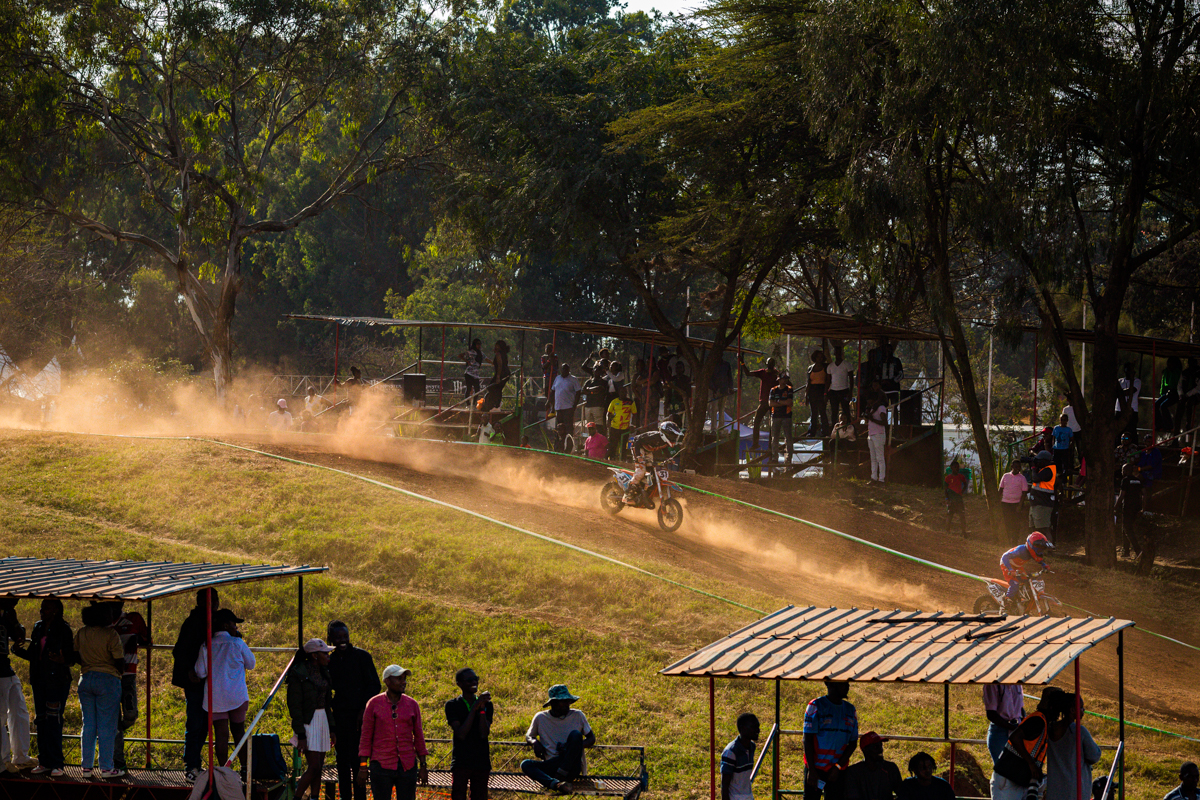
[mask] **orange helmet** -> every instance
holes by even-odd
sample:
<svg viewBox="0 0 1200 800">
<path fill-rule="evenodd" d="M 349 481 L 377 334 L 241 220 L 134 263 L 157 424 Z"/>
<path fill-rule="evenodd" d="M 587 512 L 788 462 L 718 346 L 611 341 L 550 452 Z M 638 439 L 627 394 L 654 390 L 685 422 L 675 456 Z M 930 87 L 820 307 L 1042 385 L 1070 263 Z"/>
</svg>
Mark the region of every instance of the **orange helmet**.
<svg viewBox="0 0 1200 800">
<path fill-rule="evenodd" d="M 1026 541 L 1026 547 L 1040 557 L 1048 551 L 1054 549 L 1054 544 L 1050 542 L 1046 536 L 1040 532 L 1035 531 L 1029 535 Z"/>
</svg>

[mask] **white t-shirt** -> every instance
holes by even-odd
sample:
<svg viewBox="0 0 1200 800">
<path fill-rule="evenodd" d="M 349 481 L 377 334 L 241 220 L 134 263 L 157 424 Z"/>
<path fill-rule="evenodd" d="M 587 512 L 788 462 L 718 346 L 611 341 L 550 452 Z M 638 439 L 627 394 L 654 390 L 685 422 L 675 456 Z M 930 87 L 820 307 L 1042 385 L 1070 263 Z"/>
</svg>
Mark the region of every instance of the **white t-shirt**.
<svg viewBox="0 0 1200 800">
<path fill-rule="evenodd" d="M 287 430 L 291 429 L 293 422 L 292 415 L 287 411 L 276 410 L 269 415 L 267 419 L 267 424 L 269 428 L 281 430 Z"/>
<path fill-rule="evenodd" d="M 560 744 L 564 743 L 571 731 L 579 731 L 584 737 L 592 731 L 584 713 L 577 709 L 570 709 L 563 718 L 556 718 L 546 709 L 535 715 L 527 732 L 527 737 L 539 739 L 547 752 L 547 758 L 552 758 L 556 756 Z M 586 774 L 586 756 L 581 761 L 581 774 Z"/>
<path fill-rule="evenodd" d="M 582 388 L 574 376 L 565 377 L 558 375 L 552 385 L 552 390 L 555 400 L 555 410 L 574 409 L 577 394 Z"/>
<path fill-rule="evenodd" d="M 848 390 L 851 385 L 851 379 L 855 370 L 853 366 L 847 361 L 843 360 L 841 364 L 831 363 L 826 366 L 826 370 L 829 376 L 830 383 L 829 387 L 830 391 L 841 391 Z"/>
<path fill-rule="evenodd" d="M 1136 413 L 1139 409 L 1139 397 L 1142 383 L 1139 378 L 1133 378 L 1133 387 L 1134 391 L 1130 401 L 1131 408 Z M 1129 390 L 1129 380 L 1122 377 L 1119 381 L 1119 387 L 1122 395 Z M 1115 405 L 1115 411 L 1119 413 L 1121 410 L 1121 402 L 1119 397 Z"/>
<path fill-rule="evenodd" d="M 213 634 L 212 682 L 213 710 L 219 712 L 231 711 L 249 700 L 245 671 L 255 667 L 256 661 L 254 654 L 242 638 L 232 636 L 226 631 L 218 631 Z M 207 646 L 202 644 L 194 668 L 197 676 L 203 678 L 207 676 Z M 208 710 L 208 690 L 203 692 L 203 709 Z"/>
<path fill-rule="evenodd" d="M 875 421 L 872 415 L 875 414 L 886 420 L 886 406 L 880 404 L 870 410 L 867 416 L 868 435 L 881 435 L 886 434 L 886 425 Z"/>
</svg>

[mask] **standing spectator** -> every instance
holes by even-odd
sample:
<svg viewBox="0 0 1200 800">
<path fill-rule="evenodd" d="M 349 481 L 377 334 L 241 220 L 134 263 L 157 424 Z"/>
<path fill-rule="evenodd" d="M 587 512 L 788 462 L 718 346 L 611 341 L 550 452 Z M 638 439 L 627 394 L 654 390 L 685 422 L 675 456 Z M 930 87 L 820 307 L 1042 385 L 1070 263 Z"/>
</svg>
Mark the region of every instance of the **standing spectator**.
<svg viewBox="0 0 1200 800">
<path fill-rule="evenodd" d="M 625 381 L 625 373 L 620 362 L 614 359 L 608 362 L 606 377 L 609 387 L 607 402 L 611 402 L 616 396 L 618 388 L 624 385 Z"/>
<path fill-rule="evenodd" d="M 597 426 L 595 422 L 589 421 L 586 426 L 588 435 L 584 446 L 586 457 L 598 460 L 604 460 L 608 454 L 609 446 L 608 439 L 604 434 Z"/>
<path fill-rule="evenodd" d="M 583 384 L 582 389 L 584 396 L 584 418 L 585 425 L 590 422 L 603 431 L 606 426 L 606 410 L 611 401 L 609 396 L 610 386 L 605 366 L 597 364 L 591 377 Z"/>
<path fill-rule="evenodd" d="M 176 642 L 172 650 L 173 667 L 172 674 L 172 685 L 183 689 L 186 707 L 184 747 L 185 776 L 189 782 L 195 782 L 201 767 L 201 759 L 203 744 L 207 737 L 208 718 L 204 708 L 204 683 L 193 670 L 197 656 L 206 639 L 209 608 L 214 612 L 219 608 L 219 596 L 216 589 L 201 589 L 196 594 L 196 603 L 182 625 Z"/>
<path fill-rule="evenodd" d="M 1175 430 L 1189 430 L 1196 425 L 1193 412 L 1196 405 L 1200 400 L 1200 361 L 1195 357 L 1189 357 L 1187 368 L 1183 371 L 1180 382 L 1181 405 L 1179 413 L 1180 417 Z"/>
<path fill-rule="evenodd" d="M 842 781 L 842 795 L 845 800 L 893 800 L 901 784 L 901 774 L 896 764 L 885 759 L 883 751 L 883 743 L 889 740 L 872 731 L 862 734 L 860 742 L 863 760 L 848 767 Z"/>
<path fill-rule="evenodd" d="M 1047 778 L 1045 800 L 1076 800 L 1089 794 L 1092 783 L 1092 768 L 1100 759 L 1101 751 L 1086 727 L 1079 727 L 1081 759 L 1076 759 L 1076 728 L 1078 724 L 1076 713 L 1076 694 L 1069 693 L 1065 702 L 1066 709 L 1063 717 L 1050 727 L 1046 766 Z"/>
<path fill-rule="evenodd" d="M 1180 785 L 1165 796 L 1164 800 L 1196 800 L 1200 794 L 1196 789 L 1200 783 L 1200 768 L 1194 762 L 1188 761 L 1181 765 L 1179 774 Z"/>
<path fill-rule="evenodd" d="M 1052 454 L 1054 445 L 1053 427 L 1047 426 L 1042 429 L 1038 438 L 1029 452 L 1033 455 L 1043 452 Z"/>
<path fill-rule="evenodd" d="M 759 431 L 763 420 L 770 412 L 769 398 L 771 389 L 778 384 L 778 374 L 774 358 L 767 358 L 763 368 L 751 371 L 745 365 L 743 354 L 739 351 L 739 367 L 743 375 L 757 378 L 760 382 L 758 398 L 758 407 L 756 411 L 752 428 L 751 448 L 756 450 L 760 448 Z"/>
<path fill-rule="evenodd" d="M 686 363 L 681 360 L 676 363 L 674 374 L 671 376 L 670 387 L 671 405 L 667 413 L 675 422 L 685 425 L 690 424 L 691 414 L 692 380 L 686 369 Z"/>
<path fill-rule="evenodd" d="M 559 377 L 555 378 L 552 384 L 552 393 L 555 409 L 557 450 L 563 453 L 566 438 L 573 430 L 575 411 L 581 389 L 579 382 L 570 373 L 570 366 L 566 363 L 561 364 Z"/>
<path fill-rule="evenodd" d="M 503 399 L 503 391 L 511 375 L 508 360 L 509 346 L 505 340 L 499 338 L 494 345 L 493 366 L 493 373 L 480 407 L 484 413 L 500 407 Z"/>
<path fill-rule="evenodd" d="M 1013 461 L 1010 465 L 1010 471 L 1004 474 L 1001 479 L 999 485 L 1001 496 L 1001 511 L 1004 527 L 1007 534 L 1008 544 L 1013 545 L 1019 544 L 1024 537 L 1021 512 L 1025 496 L 1029 489 L 1029 483 L 1025 476 L 1021 473 L 1019 461 Z"/>
<path fill-rule="evenodd" d="M 349 408 L 349 413 L 353 414 L 359 406 L 362 393 L 366 386 L 360 370 L 357 366 L 351 366 L 351 378 L 347 380 L 343 383 Z"/>
<path fill-rule="evenodd" d="M 489 736 L 495 713 L 489 692 L 478 693 L 479 678 L 471 668 L 463 668 L 456 673 L 455 681 L 461 691 L 460 695 L 446 702 L 445 714 L 453 735 L 451 763 L 451 800 L 467 800 L 469 787 L 470 800 L 488 800 L 488 782 L 491 770 Z"/>
<path fill-rule="evenodd" d="M 956 794 L 947 781 L 934 775 L 937 765 L 933 757 L 924 752 L 919 752 L 909 759 L 908 769 L 912 777 L 904 780 L 897 792 L 897 800 L 955 800 Z"/>
<path fill-rule="evenodd" d="M 559 361 L 553 343 L 547 343 L 540 361 L 543 377 L 543 390 L 547 399 L 547 408 L 552 409 L 552 385 L 559 373 Z"/>
<path fill-rule="evenodd" d="M 820 800 L 823 794 L 840 795 L 840 787 L 836 786 L 856 747 L 858 736 L 858 723 L 855 707 L 846 700 L 849 693 L 849 682 L 825 680 L 826 695 L 810 701 L 804 714 L 803 733 L 804 758 L 806 766 L 804 796 L 808 800 Z"/>
<path fill-rule="evenodd" d="M 1011 733 L 994 767 L 990 783 L 992 800 L 1022 800 L 1044 782 L 1044 769 L 1048 744 L 1050 726 L 1064 715 L 1067 693 L 1056 687 L 1048 686 L 1044 690 L 1036 712 L 1026 717 Z"/>
<path fill-rule="evenodd" d="M 1170 356 L 1167 361 L 1167 365 L 1161 375 L 1158 397 L 1154 404 L 1155 418 L 1155 429 L 1164 432 L 1177 432 L 1170 409 L 1179 401 L 1179 389 L 1183 372 L 1182 361 L 1176 356 Z"/>
<path fill-rule="evenodd" d="M 1056 498 L 1054 490 L 1057 469 L 1053 463 L 1050 451 L 1042 450 L 1036 454 L 1029 478 L 1030 489 L 1029 494 L 1030 505 L 1028 523 L 1030 530 L 1053 534 L 1053 520 Z"/>
<path fill-rule="evenodd" d="M 829 377 L 828 399 L 830 408 L 830 419 L 838 419 L 844 415 L 848 420 L 852 415 L 850 408 L 851 384 L 855 371 L 854 367 L 844 360 L 844 347 L 839 344 L 833 347 L 834 361 L 826 366 L 826 370 Z"/>
<path fill-rule="evenodd" d="M 76 660 L 82 665 L 78 692 L 83 716 L 82 743 L 82 769 L 85 777 L 91 776 L 98 748 L 99 752 L 99 773 L 102 778 L 117 778 L 125 773 L 114 768 L 113 751 L 121 692 L 121 676 L 125 666 L 124 653 L 118 634 L 109 626 L 112 621 L 107 606 L 93 604 L 83 608 L 81 614 L 83 627 L 76 633 L 73 646 Z"/>
<path fill-rule="evenodd" d="M 786 372 L 780 374 L 777 384 L 771 391 L 768 401 L 771 407 L 771 431 L 768 445 L 769 461 L 775 462 L 778 441 L 781 436 L 785 439 L 784 462 L 790 464 L 793 452 L 793 432 L 792 409 L 794 389 Z"/>
<path fill-rule="evenodd" d="M 608 438 L 608 454 L 610 460 L 617 460 L 618 454 L 623 457 L 624 453 L 620 448 L 628 433 L 638 409 L 635 401 L 627 398 L 627 387 L 619 387 L 617 397 L 609 405 L 607 412 L 607 417 L 609 433 Z"/>
<path fill-rule="evenodd" d="M 882 391 L 875 390 L 868 404 L 867 414 L 868 442 L 871 465 L 871 482 L 885 483 L 886 478 L 886 465 L 885 456 L 887 415 L 886 398 Z"/>
<path fill-rule="evenodd" d="M 1057 478 L 1065 482 L 1068 475 L 1074 471 L 1072 441 L 1075 433 L 1069 425 L 1069 417 L 1065 413 L 1060 416 L 1059 424 L 1052 429 L 1052 455 L 1056 468 Z"/>
<path fill-rule="evenodd" d="M 1143 504 L 1143 483 L 1138 466 L 1126 463 L 1122 468 L 1119 490 L 1115 500 L 1123 556 L 1129 557 L 1131 547 L 1135 554 L 1140 555 L 1143 548 L 1140 533 L 1140 526 Z"/>
<path fill-rule="evenodd" d="M 594 746 L 596 737 L 582 711 L 571 708 L 571 704 L 580 698 L 570 693 L 566 685 L 560 684 L 551 687 L 544 708 L 550 707 L 534 715 L 525 737 L 527 743 L 533 748 L 536 758 L 522 761 L 521 770 L 529 777 L 553 791 L 568 794 L 571 790 L 571 781 L 586 773 L 586 760 L 583 749 Z"/>
<path fill-rule="evenodd" d="M 332 684 L 328 668 L 332 648 L 319 638 L 308 640 L 297 653 L 287 674 L 287 704 L 294 736 L 293 744 L 305 757 L 307 767 L 297 782 L 294 797 L 302 798 L 306 790 L 311 790 L 313 800 L 318 800 L 322 783 L 321 776 L 326 754 L 336 743 L 335 719 L 329 714 Z"/>
<path fill-rule="evenodd" d="M 754 749 L 760 734 L 760 723 L 756 715 L 747 712 L 739 715 L 736 724 L 739 735 L 727 745 L 722 752 L 720 764 L 721 782 L 721 800 L 752 800 L 752 776 L 754 764 Z"/>
<path fill-rule="evenodd" d="M 894 354 L 894 346 L 885 340 L 881 362 L 877 378 L 887 399 L 887 404 L 894 407 L 898 403 L 901 389 L 901 381 L 903 377 L 903 365 L 900 359 Z"/>
<path fill-rule="evenodd" d="M 335 748 L 339 800 L 366 800 L 365 787 L 360 789 L 356 781 L 359 770 L 358 747 L 364 710 L 368 701 L 380 692 L 381 686 L 376 667 L 369 652 L 352 645 L 348 625 L 336 619 L 327 625 L 327 643 L 333 648 L 328 665 L 332 690 L 331 703 L 334 729 L 339 732 L 342 744 Z"/>
<path fill-rule="evenodd" d="M 954 516 L 958 515 L 961 525 L 961 535 L 966 536 L 965 502 L 965 496 L 968 486 L 968 479 L 966 474 L 962 471 L 960 462 L 956 457 L 951 463 L 949 471 L 944 477 L 944 488 L 947 511 L 947 533 L 951 531 Z"/>
<path fill-rule="evenodd" d="M 1124 372 L 1126 376 L 1118 381 L 1118 394 L 1115 411 L 1118 418 L 1125 409 L 1131 409 L 1131 415 L 1125 427 L 1125 431 L 1131 434 L 1136 438 L 1138 425 L 1139 402 L 1142 383 L 1140 379 L 1136 377 L 1134 363 L 1125 363 Z"/>
<path fill-rule="evenodd" d="M 726 398 L 734 392 L 733 371 L 727 360 L 721 358 L 716 365 L 710 378 L 709 388 L 710 394 L 710 432 L 717 434 L 723 425 L 724 406 Z"/>
<path fill-rule="evenodd" d="M 481 372 L 484 361 L 481 339 L 476 338 L 471 341 L 469 348 L 458 356 L 464 361 L 464 397 L 471 398 L 481 390 Z"/>
<path fill-rule="evenodd" d="M 15 772 L 34 763 L 29 756 L 30 735 L 29 714 L 21 681 L 13 669 L 9 657 L 9 641 L 19 645 L 25 642 L 25 629 L 21 624 L 16 613 L 17 598 L 0 598 L 0 726 L 7 726 L 7 730 L 0 730 L 0 771 L 7 770 Z"/>
<path fill-rule="evenodd" d="M 125 770 L 127 766 L 125 755 L 125 732 L 132 727 L 138 718 L 137 670 L 139 662 L 138 649 L 150 644 L 150 631 L 144 619 L 138 612 L 125 610 L 123 601 L 117 601 L 111 604 L 115 620 L 112 625 L 120 637 L 125 655 L 125 665 L 122 677 L 122 693 L 116 737 L 114 745 L 114 765 L 116 769 Z"/>
<path fill-rule="evenodd" d="M 273 430 L 279 430 L 286 431 L 291 429 L 293 425 L 293 417 L 288 409 L 288 405 L 286 399 L 280 398 L 277 402 L 277 409 L 267 416 L 267 427 Z"/>
<path fill-rule="evenodd" d="M 71 682 L 71 662 L 73 658 L 73 635 L 70 627 L 63 618 L 63 604 L 58 598 L 46 598 L 41 602 L 39 622 L 35 624 L 27 647 L 17 647 L 12 650 L 14 654 L 29 661 L 30 684 L 33 692 L 39 753 L 38 764 L 32 771 L 34 775 L 48 773 L 50 777 L 62 776 L 65 763 L 62 746 L 63 716 Z"/>
<path fill-rule="evenodd" d="M 1155 441 L 1153 434 L 1146 434 L 1143 439 L 1143 448 L 1138 458 L 1137 464 L 1147 493 L 1151 488 L 1154 482 L 1162 476 L 1163 470 L 1163 459 L 1162 454 Z"/>
<path fill-rule="evenodd" d="M 364 712 L 359 743 L 360 769 L 357 780 L 364 788 L 369 770 L 373 798 L 377 800 L 391 800 L 394 788 L 397 800 L 414 800 L 418 781 L 422 784 L 428 783 L 427 754 L 419 705 L 405 693 L 409 670 L 393 664 L 386 667 L 383 673 L 384 693 L 377 695 L 369 701 Z"/>
<path fill-rule="evenodd" d="M 815 350 L 811 356 L 812 364 L 807 372 L 806 401 L 810 408 L 810 421 L 805 436 L 809 438 L 823 438 L 828 430 L 828 420 L 826 414 L 826 392 L 828 384 L 828 375 L 824 353 L 820 350 Z"/>
<path fill-rule="evenodd" d="M 1003 684 L 993 683 L 983 687 L 983 701 L 986 717 L 989 723 L 987 734 L 987 747 L 994 763 L 998 760 L 1012 731 L 1016 729 L 1024 717 L 1024 699 L 1022 684 Z"/>
<path fill-rule="evenodd" d="M 315 388 L 311 385 L 307 388 L 304 402 L 305 406 L 304 410 L 314 417 L 318 414 L 326 407 L 323 397 L 315 393 Z"/>
<path fill-rule="evenodd" d="M 245 721 L 249 705 L 246 671 L 255 668 L 256 660 L 236 626 L 243 621 L 231 609 L 223 608 L 215 612 L 213 616 L 211 689 L 212 701 L 213 739 L 216 762 L 213 766 L 224 766 L 239 755 L 236 751 L 231 758 L 227 752 L 231 732 L 235 742 L 240 742 L 245 732 Z M 208 665 L 209 657 L 207 644 L 202 644 L 193 669 L 198 678 L 205 679 L 209 677 Z M 203 709 L 210 711 L 208 688 L 203 693 Z"/>
</svg>

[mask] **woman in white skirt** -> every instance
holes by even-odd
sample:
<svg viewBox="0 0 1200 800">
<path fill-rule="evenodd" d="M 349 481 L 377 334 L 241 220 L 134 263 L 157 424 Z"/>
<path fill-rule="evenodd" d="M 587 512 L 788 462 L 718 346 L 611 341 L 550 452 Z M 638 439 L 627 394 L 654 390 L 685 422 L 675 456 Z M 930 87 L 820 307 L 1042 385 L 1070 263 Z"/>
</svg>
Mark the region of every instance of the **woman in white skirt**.
<svg viewBox="0 0 1200 800">
<path fill-rule="evenodd" d="M 311 790 L 312 800 L 318 800 L 321 786 L 321 774 L 326 754 L 336 742 L 333 718 L 328 712 L 331 689 L 330 675 L 328 670 L 329 656 L 333 649 L 322 640 L 314 638 L 305 643 L 298 652 L 287 675 L 287 702 L 294 734 L 292 743 L 304 753 L 307 767 L 297 783 L 294 796 L 302 799 L 306 790 Z"/>
</svg>

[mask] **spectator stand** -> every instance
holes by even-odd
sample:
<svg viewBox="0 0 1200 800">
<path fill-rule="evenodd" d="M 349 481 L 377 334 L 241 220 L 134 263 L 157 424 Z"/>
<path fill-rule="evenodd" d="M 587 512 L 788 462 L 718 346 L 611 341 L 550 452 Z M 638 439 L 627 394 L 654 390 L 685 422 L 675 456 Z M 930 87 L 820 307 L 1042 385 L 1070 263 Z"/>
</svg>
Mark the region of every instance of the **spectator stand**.
<svg viewBox="0 0 1200 800">
<path fill-rule="evenodd" d="M 337 380 L 341 328 L 417 328 L 418 350 L 416 359 L 395 373 L 372 384 L 372 389 L 390 391 L 397 396 L 395 411 L 380 421 L 375 430 L 390 432 L 397 436 L 455 441 L 473 441 L 484 424 L 489 421 L 506 443 L 519 444 L 519 413 L 526 396 L 525 349 L 526 332 L 541 329 L 515 324 L 442 321 L 404 320 L 385 318 L 306 314 L 287 314 L 284 318 L 335 324 L 335 385 Z M 517 353 L 515 361 L 510 357 L 511 382 L 500 407 L 484 415 L 477 409 L 478 402 L 486 390 L 486 382 L 479 392 L 462 398 L 463 387 L 460 372 L 465 365 L 462 361 L 446 358 L 447 329 L 466 329 L 466 349 L 477 331 L 519 331 L 519 342 L 511 349 Z M 436 357 L 425 358 L 424 329 L 432 329 L 441 335 Z M 425 369 L 436 364 L 436 375 Z M 485 356 L 491 351 L 485 346 Z"/>
<path fill-rule="evenodd" d="M 801 735 L 801 731 L 781 729 L 781 692 L 783 680 L 914 683 L 943 686 L 943 736 L 939 738 L 880 734 L 898 740 L 939 742 L 950 746 L 950 780 L 953 787 L 956 746 L 984 741 L 951 737 L 949 708 L 951 684 L 984 686 L 992 683 L 1046 686 L 1068 666 L 1074 665 L 1075 691 L 1079 697 L 1079 662 L 1082 654 L 1111 636 L 1117 635 L 1118 737 L 1112 770 L 1119 776 L 1119 800 L 1124 800 L 1124 702 L 1123 631 L 1135 622 L 1119 619 L 982 616 L 959 613 L 796 607 L 788 605 L 662 669 L 663 676 L 708 678 L 710 721 L 710 799 L 717 798 L 715 708 L 716 678 L 773 680 L 775 684 L 774 723 L 762 743 L 753 775 L 758 775 L 769 753 L 771 760 L 771 800 L 803 794 L 803 790 L 780 787 L 780 737 Z M 873 727 L 859 719 L 860 732 Z M 1077 762 L 1082 742 L 1076 733 Z"/>
<path fill-rule="evenodd" d="M 151 643 L 146 645 L 144 659 L 145 737 L 126 736 L 125 743 L 139 743 L 145 746 L 145 769 L 129 769 L 125 776 L 111 781 L 83 775 L 78 765 L 67 766 L 64 776 L 56 778 L 27 772 L 0 773 L 0 799 L 23 800 L 44 795 L 72 800 L 82 800 L 93 795 L 107 798 L 140 796 L 186 798 L 193 789 L 181 769 L 154 767 L 153 747 L 157 744 L 181 749 L 182 741 L 152 738 L 153 700 L 153 650 L 171 649 L 170 645 L 154 645 L 153 604 L 155 600 L 230 585 L 265 580 L 295 578 L 297 582 L 297 649 L 304 641 L 304 576 L 326 572 L 328 567 L 131 561 L 110 561 L 13 557 L 0 558 L 0 597 L 21 598 L 54 598 L 83 601 L 120 601 L 144 603 Z M 254 647 L 255 652 L 295 653 L 296 647 Z M 208 762 L 212 763 L 212 719 L 210 714 Z M 212 633 L 210 617 L 207 635 L 210 654 Z M 283 673 L 274 690 L 282 684 Z M 63 739 L 79 739 L 78 734 Z"/>
<path fill-rule="evenodd" d="M 587 320 L 521 320 L 495 319 L 493 323 L 551 331 L 553 344 L 557 345 L 557 334 L 561 332 L 589 338 L 596 344 L 634 343 L 643 346 L 640 357 L 653 366 L 656 354 L 660 354 L 663 348 L 672 349 L 677 346 L 676 340 L 657 330 Z M 727 418 L 730 434 L 724 433 L 724 424 L 715 432 L 705 431 L 702 445 L 693 455 L 697 457 L 701 468 L 710 467 L 714 470 L 719 463 L 737 463 L 740 436 L 735 430 L 735 421 Z M 627 377 L 626 384 L 638 392 L 633 398 L 638 404 L 640 425 L 631 429 L 631 433 L 646 430 L 653 424 L 658 410 L 651 414 L 651 386 L 636 386 L 637 376 L 627 358 L 622 363 Z M 691 347 L 701 350 L 711 348 L 713 341 L 686 335 L 686 340 Z M 526 419 L 525 429 L 533 428 L 544 423 L 544 410 L 540 416 L 536 413 L 530 415 L 533 419 Z M 731 353 L 745 353 L 764 355 L 761 351 L 743 348 L 739 345 L 726 350 Z M 580 439 L 576 420 L 576 439 Z"/>
</svg>

